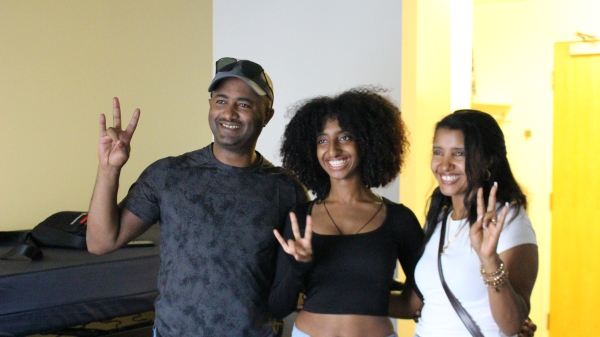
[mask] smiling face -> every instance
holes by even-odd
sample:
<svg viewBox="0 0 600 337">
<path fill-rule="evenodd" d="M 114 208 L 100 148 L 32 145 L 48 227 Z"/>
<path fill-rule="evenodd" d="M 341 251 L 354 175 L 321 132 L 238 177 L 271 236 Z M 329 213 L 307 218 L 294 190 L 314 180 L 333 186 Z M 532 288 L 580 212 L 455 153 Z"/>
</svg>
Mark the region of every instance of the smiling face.
<svg viewBox="0 0 600 337">
<path fill-rule="evenodd" d="M 318 159 L 321 166 L 327 173 L 331 179 L 347 179 L 360 177 L 359 166 L 360 162 L 360 158 L 354 136 L 350 132 L 342 130 L 337 119 L 335 120 L 327 120 L 322 131 L 317 137 L 316 141 Z"/>
<path fill-rule="evenodd" d="M 227 151 L 242 154 L 253 154 L 257 140 L 261 132 L 273 115 L 273 111 L 269 106 L 268 99 L 258 95 L 243 81 L 237 78 L 228 78 L 222 80 L 212 92 L 212 96 L 209 100 L 210 108 L 208 117 L 210 127 L 214 137 L 214 148 L 215 154 L 220 151 Z"/>
<path fill-rule="evenodd" d="M 466 156 L 463 132 L 457 130 L 453 130 L 446 128 L 439 128 L 435 134 L 431 162 L 431 169 L 438 182 L 442 194 L 452 198 L 453 205 L 462 205 L 468 186 L 468 180 L 465 169 L 466 165 Z"/>
</svg>

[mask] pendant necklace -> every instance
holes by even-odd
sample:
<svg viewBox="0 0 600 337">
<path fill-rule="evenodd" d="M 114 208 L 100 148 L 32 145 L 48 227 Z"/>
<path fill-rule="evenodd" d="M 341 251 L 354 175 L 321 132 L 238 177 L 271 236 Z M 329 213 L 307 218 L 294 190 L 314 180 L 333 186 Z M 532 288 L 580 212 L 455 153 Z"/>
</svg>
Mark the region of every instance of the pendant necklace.
<svg viewBox="0 0 600 337">
<path fill-rule="evenodd" d="M 466 227 L 466 225 L 467 221 L 466 221 L 462 223 L 459 228 L 455 234 L 452 238 L 448 238 L 449 234 L 449 229 L 447 232 L 447 243 L 442 249 L 441 253 L 442 255 L 449 246 L 457 237 L 464 227 Z"/>
<path fill-rule="evenodd" d="M 373 216 L 362 226 L 359 229 L 355 234 L 357 234 L 369 224 L 375 217 L 379 212 L 381 209 L 383 205 L 383 201 L 381 197 L 379 195 L 380 201 L 380 205 L 379 207 Z M 336 228 L 340 235 L 344 235 L 332 217 L 327 208 L 325 200 L 323 200 L 323 204 L 327 214 Z"/>
</svg>

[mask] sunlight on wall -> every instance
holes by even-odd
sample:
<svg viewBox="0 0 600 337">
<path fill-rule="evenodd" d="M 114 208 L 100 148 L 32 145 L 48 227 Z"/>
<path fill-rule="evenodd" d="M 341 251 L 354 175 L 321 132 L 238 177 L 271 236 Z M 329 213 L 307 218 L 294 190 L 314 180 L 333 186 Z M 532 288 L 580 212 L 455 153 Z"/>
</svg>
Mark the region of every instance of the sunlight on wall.
<svg viewBox="0 0 600 337">
<path fill-rule="evenodd" d="M 478 89 L 477 94 L 480 101 L 508 104 L 512 106 L 507 115 L 507 122 L 503 124 L 511 166 L 517 179 L 526 190 L 529 203 L 528 212 L 537 235 L 540 259 L 538 278 L 532 296 L 531 317 L 538 326 L 537 337 L 548 337 L 547 316 L 549 311 L 550 277 L 550 236 L 551 213 L 549 207 L 549 197 L 552 190 L 553 95 L 552 84 L 554 42 L 579 40 L 574 33 L 578 31 L 600 36 L 600 24 L 596 16 L 600 11 L 600 2 L 593 0 L 559 0 L 495 1 L 487 3 L 477 0 L 474 9 L 474 55 Z"/>
<path fill-rule="evenodd" d="M 430 170 L 431 145 L 435 123 L 444 116 L 459 108 L 469 108 L 471 99 L 471 57 L 472 1 L 452 1 L 448 0 L 424 1 L 403 1 L 402 65 L 402 79 L 401 110 L 410 132 L 411 151 L 401 176 L 401 185 L 400 198 L 402 203 L 414 210 L 421 223 L 424 224 L 426 201 L 436 183 Z M 414 331 L 414 322 L 406 320 L 398 320 L 398 336 L 411 336 Z"/>
</svg>

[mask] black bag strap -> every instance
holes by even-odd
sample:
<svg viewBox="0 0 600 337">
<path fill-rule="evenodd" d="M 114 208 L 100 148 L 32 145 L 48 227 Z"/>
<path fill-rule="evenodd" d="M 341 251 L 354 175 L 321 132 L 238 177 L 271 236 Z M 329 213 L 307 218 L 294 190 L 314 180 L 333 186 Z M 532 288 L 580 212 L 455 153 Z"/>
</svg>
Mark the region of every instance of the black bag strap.
<svg viewBox="0 0 600 337">
<path fill-rule="evenodd" d="M 482 332 L 468 313 L 460 303 L 451 291 L 445 281 L 442 268 L 441 259 L 445 235 L 446 229 L 446 224 L 448 215 L 448 211 L 445 211 L 442 223 L 439 246 L 438 257 L 438 268 L 439 274 L 443 288 L 453 307 L 457 313 L 459 317 L 470 333 L 474 337 L 484 337 Z"/>
<path fill-rule="evenodd" d="M 0 245 L 11 245 L 18 244 L 5 253 L 0 255 L 0 260 L 23 256 L 33 260 L 37 260 L 42 259 L 43 255 L 42 251 L 38 248 L 31 238 L 29 231 L 14 231 L 10 232 L 0 232 Z"/>
</svg>

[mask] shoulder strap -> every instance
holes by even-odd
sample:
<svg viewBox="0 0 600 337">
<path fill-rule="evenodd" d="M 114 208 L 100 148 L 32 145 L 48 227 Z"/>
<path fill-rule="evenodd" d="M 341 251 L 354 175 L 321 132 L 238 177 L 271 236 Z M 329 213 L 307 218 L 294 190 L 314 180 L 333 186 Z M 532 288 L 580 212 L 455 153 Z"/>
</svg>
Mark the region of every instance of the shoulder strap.
<svg viewBox="0 0 600 337">
<path fill-rule="evenodd" d="M 29 231 L 15 231 L 11 232 L 0 232 L 0 246 L 7 245 L 15 246 L 5 253 L 0 255 L 0 260 L 21 256 L 26 257 L 32 260 L 40 260 L 43 256 L 42 251 L 38 249 L 34 242 L 31 239 Z"/>
<path fill-rule="evenodd" d="M 451 291 L 447 285 L 444 278 L 442 269 L 441 258 L 445 235 L 448 213 L 449 212 L 445 211 L 443 217 L 440 238 L 438 254 L 438 268 L 439 274 L 443 288 L 453 307 L 457 313 L 459 317 L 470 333 L 474 337 L 485 337 L 482 333 L 479 328 Z"/>
</svg>

